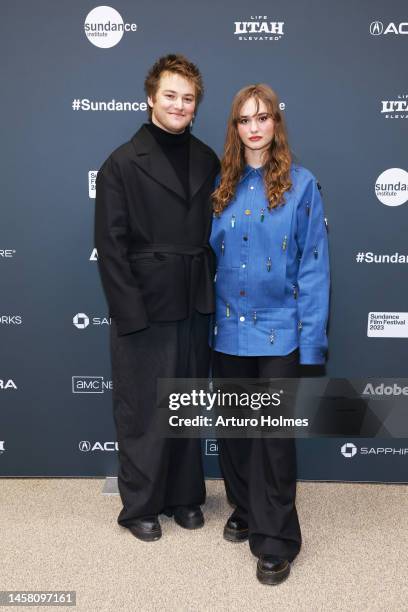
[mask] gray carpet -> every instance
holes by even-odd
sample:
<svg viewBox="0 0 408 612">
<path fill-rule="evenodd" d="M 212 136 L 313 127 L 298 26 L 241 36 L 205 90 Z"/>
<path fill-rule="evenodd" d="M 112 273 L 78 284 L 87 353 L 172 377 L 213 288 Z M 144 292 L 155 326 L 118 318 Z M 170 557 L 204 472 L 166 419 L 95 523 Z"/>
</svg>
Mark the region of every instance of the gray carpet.
<svg viewBox="0 0 408 612">
<path fill-rule="evenodd" d="M 115 522 L 121 506 L 119 497 L 102 495 L 104 479 L 2 479 L 0 500 L 1 542 L 0 585 L 2 590 L 76 590 L 78 610 L 89 612 L 122 610 L 191 612 L 224 610 L 237 611 L 280 610 L 301 612 L 334 611 L 408 611 L 408 509 L 407 486 L 399 485 L 332 483 L 299 483 L 297 504 L 303 535 L 303 549 L 293 564 L 290 578 L 278 587 L 258 584 L 255 576 L 256 560 L 251 554 L 247 543 L 232 544 L 222 540 L 222 527 L 230 511 L 225 499 L 222 481 L 208 481 L 208 501 L 205 507 L 206 526 L 193 532 L 184 530 L 167 517 L 162 518 L 163 538 L 155 543 L 142 543 Z M 63 608 L 50 607 L 42 609 L 58 610 Z"/>
</svg>

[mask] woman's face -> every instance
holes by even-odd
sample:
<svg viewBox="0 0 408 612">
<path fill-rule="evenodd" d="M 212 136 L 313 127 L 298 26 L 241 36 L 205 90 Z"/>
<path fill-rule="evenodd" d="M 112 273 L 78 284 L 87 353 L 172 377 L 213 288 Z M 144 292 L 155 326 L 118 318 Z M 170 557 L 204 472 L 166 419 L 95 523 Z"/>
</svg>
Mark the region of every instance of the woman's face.
<svg viewBox="0 0 408 612">
<path fill-rule="evenodd" d="M 257 101 L 253 98 L 249 98 L 242 106 L 240 112 L 237 127 L 239 135 L 245 147 L 251 150 L 260 150 L 267 149 L 270 145 L 274 136 L 274 121 L 265 104 L 262 100 L 259 100 L 258 111 L 257 108 Z"/>
</svg>

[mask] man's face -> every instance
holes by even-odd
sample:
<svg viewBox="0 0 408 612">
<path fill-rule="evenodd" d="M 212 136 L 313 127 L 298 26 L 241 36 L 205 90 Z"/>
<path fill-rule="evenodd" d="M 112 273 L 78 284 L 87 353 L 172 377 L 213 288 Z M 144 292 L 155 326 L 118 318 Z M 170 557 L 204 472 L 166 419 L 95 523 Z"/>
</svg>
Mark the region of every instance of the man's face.
<svg viewBox="0 0 408 612">
<path fill-rule="evenodd" d="M 194 83 L 176 73 L 168 72 L 164 72 L 160 78 L 159 86 L 154 97 L 154 99 L 148 96 L 148 103 L 152 110 L 152 122 L 162 129 L 172 133 L 180 133 L 189 125 L 193 118 L 196 104 L 196 95 Z"/>
<path fill-rule="evenodd" d="M 274 122 L 264 102 L 259 99 L 259 107 L 257 111 L 257 102 L 254 98 L 250 98 L 243 104 L 241 109 L 237 127 L 239 135 L 246 148 L 253 150 L 258 150 L 267 149 L 270 145 L 274 136 Z"/>
</svg>

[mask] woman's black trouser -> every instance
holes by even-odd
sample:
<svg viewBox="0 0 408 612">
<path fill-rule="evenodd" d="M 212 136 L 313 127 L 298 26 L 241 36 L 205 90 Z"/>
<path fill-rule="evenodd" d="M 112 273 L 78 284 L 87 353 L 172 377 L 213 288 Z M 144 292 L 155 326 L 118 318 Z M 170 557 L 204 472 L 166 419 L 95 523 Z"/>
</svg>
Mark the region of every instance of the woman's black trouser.
<svg viewBox="0 0 408 612">
<path fill-rule="evenodd" d="M 200 439 L 178 439 L 166 438 L 161 435 L 157 423 L 156 394 L 157 378 L 207 378 L 209 365 L 208 330 L 209 316 L 195 312 L 187 319 L 182 321 L 151 324 L 149 328 L 132 334 L 118 336 L 114 320 L 111 327 L 111 355 L 113 386 L 113 411 L 119 449 L 118 485 L 123 505 L 117 523 L 127 527 L 137 518 L 161 513 L 164 508 L 180 505 L 193 505 L 205 503 L 205 489 Z"/>
<path fill-rule="evenodd" d="M 250 549 L 254 555 L 269 554 L 281 560 L 285 559 L 292 561 L 299 552 L 301 545 L 301 533 L 295 504 L 296 490 L 296 453 L 295 440 L 291 438 L 265 438 L 219 439 L 220 465 L 225 484 L 227 496 L 231 503 L 237 507 L 233 515 L 248 522 Z M 213 374 L 215 378 L 290 378 L 299 376 L 299 355 L 297 350 L 284 357 L 243 357 L 214 352 Z"/>
</svg>

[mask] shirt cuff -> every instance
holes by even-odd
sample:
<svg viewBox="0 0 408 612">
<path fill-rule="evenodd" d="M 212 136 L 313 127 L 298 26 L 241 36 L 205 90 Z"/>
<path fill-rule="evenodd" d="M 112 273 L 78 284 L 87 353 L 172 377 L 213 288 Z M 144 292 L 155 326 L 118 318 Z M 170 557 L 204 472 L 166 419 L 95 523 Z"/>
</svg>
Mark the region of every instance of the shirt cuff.
<svg viewBox="0 0 408 612">
<path fill-rule="evenodd" d="M 326 351 L 320 347 L 314 346 L 305 346 L 299 345 L 300 357 L 300 365 L 324 364 L 326 360 Z"/>
</svg>

